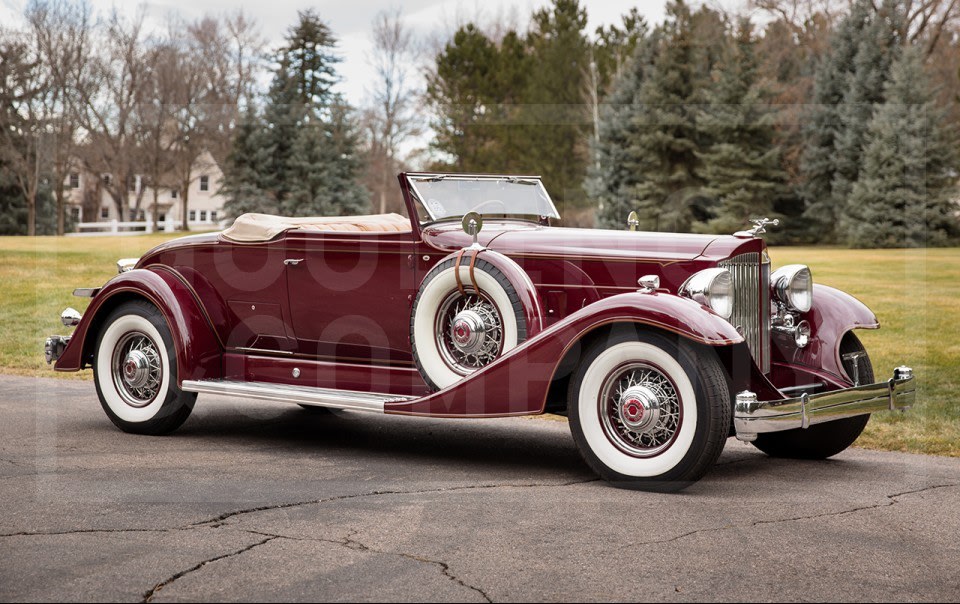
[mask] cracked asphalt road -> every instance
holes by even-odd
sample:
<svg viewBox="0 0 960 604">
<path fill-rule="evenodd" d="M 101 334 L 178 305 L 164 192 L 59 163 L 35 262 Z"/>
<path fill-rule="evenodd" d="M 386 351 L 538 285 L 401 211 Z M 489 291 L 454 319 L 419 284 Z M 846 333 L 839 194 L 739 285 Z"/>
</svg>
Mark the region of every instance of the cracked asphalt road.
<svg viewBox="0 0 960 604">
<path fill-rule="evenodd" d="M 0 600 L 169 600 L 443 600 L 447 601 L 554 600 L 811 600 L 956 601 L 960 591 L 960 460 L 852 449 L 825 463 L 774 460 L 731 438 L 717 466 L 706 478 L 681 494 L 665 495 L 617 490 L 595 480 L 577 454 L 565 422 L 527 419 L 433 420 L 351 414 L 316 414 L 294 407 L 202 395 L 189 422 L 166 438 L 128 435 L 116 430 L 100 409 L 91 382 L 0 376 Z"/>
</svg>

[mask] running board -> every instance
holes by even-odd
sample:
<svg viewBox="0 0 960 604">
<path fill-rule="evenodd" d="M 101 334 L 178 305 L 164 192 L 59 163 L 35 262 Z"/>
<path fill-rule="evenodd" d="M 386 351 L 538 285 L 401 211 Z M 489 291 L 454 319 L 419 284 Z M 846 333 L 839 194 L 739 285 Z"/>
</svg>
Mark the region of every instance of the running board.
<svg viewBox="0 0 960 604">
<path fill-rule="evenodd" d="M 185 380 L 180 387 L 183 391 L 276 401 L 348 410 L 353 410 L 383 413 L 385 403 L 409 401 L 417 398 L 390 394 L 319 388 L 260 382 L 246 382 L 226 380 Z"/>
</svg>

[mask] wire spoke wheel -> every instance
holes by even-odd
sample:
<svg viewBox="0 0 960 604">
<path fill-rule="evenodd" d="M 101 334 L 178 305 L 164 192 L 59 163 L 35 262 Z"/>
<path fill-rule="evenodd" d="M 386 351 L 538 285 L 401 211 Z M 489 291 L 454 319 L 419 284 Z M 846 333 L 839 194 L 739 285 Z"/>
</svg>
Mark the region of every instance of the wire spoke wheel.
<svg viewBox="0 0 960 604">
<path fill-rule="evenodd" d="M 155 342 L 146 333 L 135 331 L 126 334 L 119 339 L 113 349 L 111 366 L 113 379 L 116 390 L 126 404 L 136 408 L 145 407 L 153 401 L 159 392 L 163 377 L 163 366 L 160 353 Z"/>
<path fill-rule="evenodd" d="M 676 437 L 682 421 L 682 407 L 676 386 L 663 372 L 654 366 L 644 363 L 632 363 L 614 369 L 605 380 L 598 403 L 598 409 L 605 434 L 612 444 L 625 453 L 635 457 L 651 457 L 657 455 L 670 446 Z"/>
<path fill-rule="evenodd" d="M 503 350 L 504 338 L 503 320 L 497 307 L 487 296 L 470 288 L 466 288 L 462 296 L 459 291 L 455 291 L 442 302 L 437 312 L 435 330 L 436 345 L 443 358 L 452 369 L 461 375 L 467 375 L 490 363 L 498 357 Z"/>
</svg>

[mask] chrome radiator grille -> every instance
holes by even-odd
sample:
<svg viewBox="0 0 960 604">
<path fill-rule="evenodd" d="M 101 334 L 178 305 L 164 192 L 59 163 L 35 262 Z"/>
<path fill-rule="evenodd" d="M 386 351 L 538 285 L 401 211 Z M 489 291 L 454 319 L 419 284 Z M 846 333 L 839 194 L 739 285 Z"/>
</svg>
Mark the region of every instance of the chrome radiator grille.
<svg viewBox="0 0 960 604">
<path fill-rule="evenodd" d="M 769 296 L 770 262 L 766 254 L 752 253 L 745 253 L 733 257 L 728 260 L 720 262 L 718 266 L 728 269 L 732 278 L 734 290 L 734 309 L 730 321 L 743 335 L 751 351 L 752 356 L 763 373 L 769 373 L 770 369 L 769 331 L 770 327 L 770 303 Z"/>
</svg>

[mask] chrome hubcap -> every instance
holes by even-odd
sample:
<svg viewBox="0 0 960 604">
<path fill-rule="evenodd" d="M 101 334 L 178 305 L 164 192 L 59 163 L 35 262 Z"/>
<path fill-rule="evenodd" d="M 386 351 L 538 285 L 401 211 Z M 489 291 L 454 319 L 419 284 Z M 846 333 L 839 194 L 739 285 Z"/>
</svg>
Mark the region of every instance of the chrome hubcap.
<svg viewBox="0 0 960 604">
<path fill-rule="evenodd" d="M 606 436 L 621 451 L 635 457 L 652 457 L 661 453 L 671 445 L 679 429 L 682 417 L 682 411 L 676 387 L 668 377 L 656 367 L 643 363 L 632 363 L 616 369 L 610 373 L 604 383 L 599 402 L 599 411 Z"/>
<path fill-rule="evenodd" d="M 437 346 L 448 366 L 461 375 L 466 375 L 492 362 L 501 352 L 503 340 L 503 329 L 500 315 L 495 305 L 486 297 L 471 290 L 467 290 L 464 296 L 455 291 L 442 303 L 438 311 L 435 329 Z"/>
<path fill-rule="evenodd" d="M 464 353 L 471 354 L 479 351 L 485 342 L 487 327 L 481 315 L 474 310 L 464 310 L 457 314 L 452 321 L 451 332 L 451 339 L 455 347 Z"/>
<path fill-rule="evenodd" d="M 146 384 L 149 379 L 150 374 L 149 369 L 149 358 L 140 350 L 131 350 L 123 363 L 123 378 L 127 385 L 132 388 L 141 388 Z"/>
<path fill-rule="evenodd" d="M 620 417 L 624 425 L 629 431 L 637 433 L 648 433 L 657 426 L 660 415 L 660 405 L 656 392 L 645 386 L 633 386 L 624 391 L 620 396 L 619 403 L 619 408 Z"/>
<path fill-rule="evenodd" d="M 117 343 L 112 355 L 113 381 L 117 392 L 128 405 L 139 408 L 150 404 L 156 397 L 160 389 L 163 376 L 161 356 L 157 347 L 150 337 L 141 332 L 132 332 L 124 335 Z"/>
</svg>

